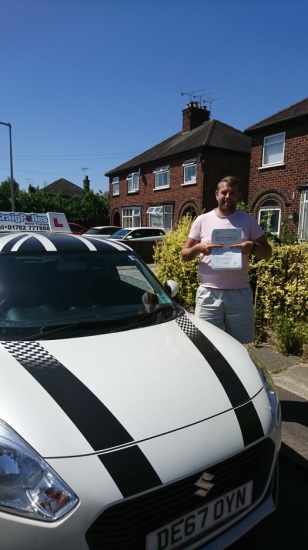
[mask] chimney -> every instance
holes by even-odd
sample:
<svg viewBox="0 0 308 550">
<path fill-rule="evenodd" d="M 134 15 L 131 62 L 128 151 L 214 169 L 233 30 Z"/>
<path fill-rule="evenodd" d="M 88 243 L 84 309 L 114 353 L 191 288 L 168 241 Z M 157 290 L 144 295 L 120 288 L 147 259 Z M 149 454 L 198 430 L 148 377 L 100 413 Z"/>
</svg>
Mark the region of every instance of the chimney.
<svg viewBox="0 0 308 550">
<path fill-rule="evenodd" d="M 186 133 L 200 126 L 204 122 L 209 120 L 209 116 L 210 114 L 208 110 L 207 110 L 205 106 L 199 106 L 197 102 L 191 102 L 186 105 L 185 109 L 182 110 L 183 118 L 183 122 L 182 133 Z"/>
<path fill-rule="evenodd" d="M 83 187 L 85 192 L 89 192 L 90 186 L 90 181 L 88 177 L 88 175 L 86 175 L 83 181 Z"/>
</svg>

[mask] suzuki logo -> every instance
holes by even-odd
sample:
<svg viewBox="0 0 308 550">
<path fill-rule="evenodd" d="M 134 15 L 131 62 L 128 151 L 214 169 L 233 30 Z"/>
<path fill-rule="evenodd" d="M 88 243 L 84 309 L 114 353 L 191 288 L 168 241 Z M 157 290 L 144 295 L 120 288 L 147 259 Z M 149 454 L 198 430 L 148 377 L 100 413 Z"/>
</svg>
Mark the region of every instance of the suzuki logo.
<svg viewBox="0 0 308 550">
<path fill-rule="evenodd" d="M 209 482 L 215 477 L 208 472 L 204 472 L 197 482 L 194 485 L 200 488 L 194 494 L 201 497 L 205 497 L 214 485 L 214 484 Z"/>
</svg>

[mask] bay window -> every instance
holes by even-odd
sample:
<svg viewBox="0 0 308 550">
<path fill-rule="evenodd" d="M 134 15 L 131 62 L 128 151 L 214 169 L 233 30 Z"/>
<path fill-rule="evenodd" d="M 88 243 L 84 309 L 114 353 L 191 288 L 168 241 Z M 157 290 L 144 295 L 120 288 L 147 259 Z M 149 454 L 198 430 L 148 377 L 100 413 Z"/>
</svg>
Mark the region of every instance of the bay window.
<svg viewBox="0 0 308 550">
<path fill-rule="evenodd" d="M 168 230 L 172 229 L 172 225 L 173 205 L 162 205 L 160 206 L 153 206 L 148 208 L 147 213 L 149 216 L 149 227 L 160 227 L 165 228 L 168 232 Z"/>
</svg>

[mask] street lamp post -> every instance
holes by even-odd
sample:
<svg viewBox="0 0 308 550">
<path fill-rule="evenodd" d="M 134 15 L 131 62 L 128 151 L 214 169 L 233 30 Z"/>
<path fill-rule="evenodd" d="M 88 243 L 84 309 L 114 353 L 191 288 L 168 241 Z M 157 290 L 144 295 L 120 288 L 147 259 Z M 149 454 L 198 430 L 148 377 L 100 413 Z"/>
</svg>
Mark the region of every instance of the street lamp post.
<svg viewBox="0 0 308 550">
<path fill-rule="evenodd" d="M 14 188 L 13 171 L 12 149 L 12 140 L 11 129 L 11 125 L 10 123 L 0 122 L 1 125 L 5 125 L 9 128 L 9 132 L 10 152 L 10 169 L 11 189 L 11 209 L 13 213 L 15 210 L 15 192 Z"/>
</svg>

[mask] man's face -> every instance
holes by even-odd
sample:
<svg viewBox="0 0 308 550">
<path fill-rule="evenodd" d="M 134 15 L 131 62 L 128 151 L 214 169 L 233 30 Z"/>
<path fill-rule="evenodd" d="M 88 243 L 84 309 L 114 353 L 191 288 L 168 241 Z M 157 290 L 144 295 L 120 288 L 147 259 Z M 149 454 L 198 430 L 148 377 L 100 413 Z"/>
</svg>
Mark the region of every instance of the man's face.
<svg viewBox="0 0 308 550">
<path fill-rule="evenodd" d="M 240 193 L 237 186 L 232 187 L 226 182 L 221 182 L 217 191 L 215 192 L 219 210 L 225 215 L 229 215 L 235 212 L 237 204 L 241 198 L 241 191 Z"/>
</svg>

